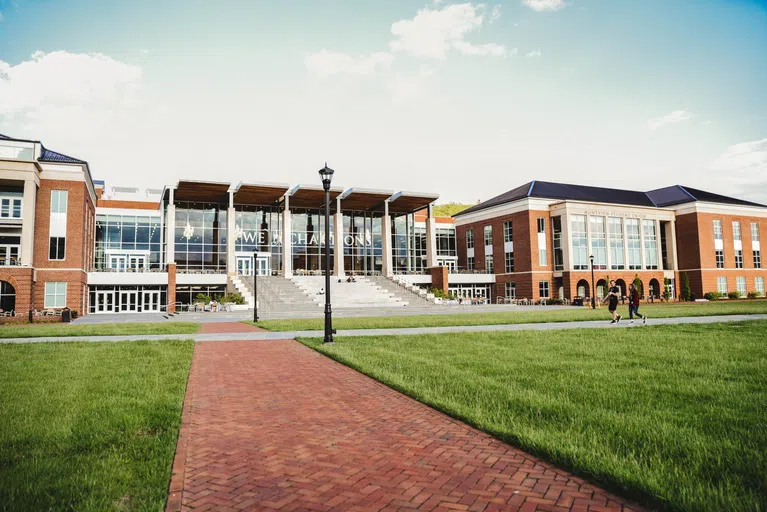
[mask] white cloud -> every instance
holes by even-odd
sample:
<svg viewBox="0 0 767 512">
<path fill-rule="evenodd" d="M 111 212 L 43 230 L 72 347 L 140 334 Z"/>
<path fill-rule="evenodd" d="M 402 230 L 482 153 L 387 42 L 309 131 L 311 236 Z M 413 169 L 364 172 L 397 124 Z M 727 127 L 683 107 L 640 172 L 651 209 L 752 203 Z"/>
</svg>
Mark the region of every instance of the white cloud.
<svg viewBox="0 0 767 512">
<path fill-rule="evenodd" d="M 389 83 L 388 87 L 392 94 L 392 101 L 396 104 L 402 104 L 411 102 L 423 96 L 426 91 L 426 87 L 429 77 L 434 74 L 434 70 L 422 66 L 416 75 L 410 76 L 397 72 Z"/>
<path fill-rule="evenodd" d="M 522 0 L 522 4 L 534 10 L 539 12 L 546 11 L 554 11 L 562 9 L 568 5 L 562 0 Z"/>
<path fill-rule="evenodd" d="M 494 6 L 489 17 L 489 23 L 492 23 L 496 21 L 500 18 L 501 12 L 501 6 L 499 5 L 495 5 L 497 6 Z"/>
<path fill-rule="evenodd" d="M 686 121 L 692 118 L 692 113 L 685 110 L 678 110 L 661 117 L 652 119 L 647 122 L 649 130 L 653 131 L 667 124 L 674 124 Z"/>
<path fill-rule="evenodd" d="M 6 115 L 29 114 L 51 108 L 113 104 L 122 102 L 136 92 L 142 79 L 142 72 L 139 67 L 117 61 L 103 54 L 75 54 L 64 51 L 56 51 L 51 53 L 37 52 L 32 55 L 31 59 L 15 65 L 0 61 L 0 116 Z"/>
<path fill-rule="evenodd" d="M 767 138 L 740 143 L 728 147 L 726 151 L 713 161 L 709 169 L 714 177 L 719 177 L 715 181 L 715 189 L 763 204 L 767 203 Z"/>
<path fill-rule="evenodd" d="M 485 15 L 485 6 L 466 3 L 447 6 L 441 9 L 420 9 L 414 18 L 395 22 L 391 27 L 391 33 L 396 38 L 389 43 L 391 51 L 400 51 L 418 57 L 443 59 L 452 48 L 465 55 L 491 55 L 500 56 L 506 53 L 505 48 L 501 45 L 493 43 L 481 45 L 475 45 L 465 40 L 466 35 L 482 27 Z"/>
<path fill-rule="evenodd" d="M 540 50 L 538 49 L 537 49 L 527 53 L 526 56 L 527 58 L 531 58 L 540 57 L 542 54 Z"/>
<path fill-rule="evenodd" d="M 393 60 L 393 56 L 385 52 L 376 52 L 366 56 L 354 57 L 342 52 L 337 52 L 326 50 L 322 50 L 306 57 L 305 63 L 308 70 L 316 75 L 327 76 L 343 73 L 353 75 L 369 75 L 381 69 L 385 69 L 389 68 Z"/>
<path fill-rule="evenodd" d="M 714 161 L 713 168 L 717 170 L 729 172 L 735 172 L 760 168 L 767 166 L 767 138 L 741 143 L 728 147 L 726 151 Z"/>
</svg>

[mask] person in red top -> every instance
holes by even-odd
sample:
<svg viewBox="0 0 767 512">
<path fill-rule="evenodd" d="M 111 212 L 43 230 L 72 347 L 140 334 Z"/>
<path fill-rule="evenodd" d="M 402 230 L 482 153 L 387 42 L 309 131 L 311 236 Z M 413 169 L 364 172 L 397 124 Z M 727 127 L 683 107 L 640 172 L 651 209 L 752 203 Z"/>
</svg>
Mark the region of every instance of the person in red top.
<svg viewBox="0 0 767 512">
<path fill-rule="evenodd" d="M 629 290 L 629 308 L 630 324 L 633 324 L 634 314 L 636 314 L 638 318 L 642 318 L 643 324 L 646 324 L 647 317 L 640 314 L 638 310 L 640 303 L 640 298 L 638 290 L 636 286 L 631 282 Z"/>
</svg>

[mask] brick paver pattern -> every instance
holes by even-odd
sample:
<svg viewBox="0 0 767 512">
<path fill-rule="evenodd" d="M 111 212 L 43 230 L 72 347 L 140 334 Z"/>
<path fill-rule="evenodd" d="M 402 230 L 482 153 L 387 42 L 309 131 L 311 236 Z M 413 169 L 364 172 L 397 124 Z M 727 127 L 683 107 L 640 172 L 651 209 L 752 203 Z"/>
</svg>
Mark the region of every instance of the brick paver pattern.
<svg viewBox="0 0 767 512">
<path fill-rule="evenodd" d="M 226 334 L 235 333 L 260 332 L 264 332 L 263 329 L 256 327 L 256 326 L 239 322 L 209 322 L 205 323 L 202 323 L 199 332 L 201 334 L 217 334 L 222 333 Z"/>
<path fill-rule="evenodd" d="M 197 343 L 186 397 L 184 417 L 167 510 L 202 511 L 414 511 L 566 511 L 641 510 L 632 504 L 413 400 L 292 340 L 285 341 Z"/>
</svg>

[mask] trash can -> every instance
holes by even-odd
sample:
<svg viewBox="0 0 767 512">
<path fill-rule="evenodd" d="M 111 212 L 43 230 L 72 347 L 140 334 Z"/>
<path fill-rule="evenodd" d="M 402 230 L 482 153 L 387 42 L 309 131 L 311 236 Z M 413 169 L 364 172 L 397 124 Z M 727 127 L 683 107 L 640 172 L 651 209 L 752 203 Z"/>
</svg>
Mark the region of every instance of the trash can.
<svg viewBox="0 0 767 512">
<path fill-rule="evenodd" d="M 63 309 L 62 312 L 61 316 L 62 322 L 67 322 L 67 323 L 71 321 L 71 310 L 69 309 Z"/>
</svg>

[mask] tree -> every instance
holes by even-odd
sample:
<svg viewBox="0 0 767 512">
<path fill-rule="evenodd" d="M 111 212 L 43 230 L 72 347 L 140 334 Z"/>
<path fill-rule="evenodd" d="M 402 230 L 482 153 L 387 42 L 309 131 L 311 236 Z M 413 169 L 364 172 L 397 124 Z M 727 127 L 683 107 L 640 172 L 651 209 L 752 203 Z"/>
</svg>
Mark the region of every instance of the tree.
<svg viewBox="0 0 767 512">
<path fill-rule="evenodd" d="M 641 298 L 643 295 L 643 285 L 641 280 L 638 275 L 639 274 L 635 274 L 635 279 L 634 277 L 633 283 L 636 288 Z"/>
<path fill-rule="evenodd" d="M 669 286 L 670 284 L 670 279 L 664 277 L 664 284 L 663 297 L 667 302 L 670 298 Z"/>
<path fill-rule="evenodd" d="M 680 274 L 680 296 L 681 300 L 686 301 L 691 300 L 691 293 L 688 275 L 685 272 Z"/>
<path fill-rule="evenodd" d="M 475 205 L 469 204 L 464 204 L 452 202 L 453 203 L 448 203 L 434 206 L 432 211 L 434 216 L 444 217 L 448 217 L 456 214 L 464 210 L 469 208 Z"/>
</svg>

